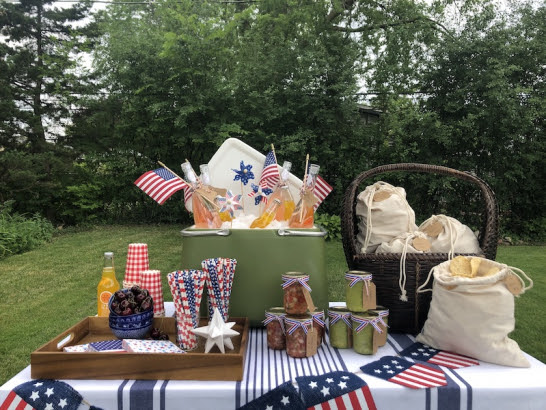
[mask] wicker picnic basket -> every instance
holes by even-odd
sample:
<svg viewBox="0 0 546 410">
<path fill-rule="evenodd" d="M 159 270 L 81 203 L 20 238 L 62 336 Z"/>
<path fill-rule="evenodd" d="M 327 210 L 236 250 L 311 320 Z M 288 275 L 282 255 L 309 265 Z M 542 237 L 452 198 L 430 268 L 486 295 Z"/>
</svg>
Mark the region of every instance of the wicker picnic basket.
<svg viewBox="0 0 546 410">
<path fill-rule="evenodd" d="M 468 173 L 440 166 L 412 163 L 402 163 L 380 166 L 361 173 L 352 181 L 345 193 L 341 215 L 342 240 L 347 263 L 350 270 L 363 270 L 372 273 L 377 290 L 377 303 L 389 309 L 389 332 L 418 334 L 427 318 L 432 292 L 417 293 L 417 289 L 426 282 L 429 272 L 432 268 L 448 259 L 448 253 L 407 253 L 405 263 L 407 279 L 406 286 L 408 301 L 400 301 L 399 281 L 401 254 L 397 253 L 388 254 L 362 253 L 357 238 L 359 221 L 355 211 L 357 199 L 365 181 L 380 174 L 394 172 L 428 173 L 451 177 L 475 184 L 480 192 L 480 197 L 483 204 L 482 217 L 483 221 L 478 239 L 483 255 L 489 259 L 494 260 L 496 255 L 498 235 L 498 208 L 495 196 L 491 188 L 482 180 Z M 430 280 L 427 287 L 433 286 Z"/>
</svg>

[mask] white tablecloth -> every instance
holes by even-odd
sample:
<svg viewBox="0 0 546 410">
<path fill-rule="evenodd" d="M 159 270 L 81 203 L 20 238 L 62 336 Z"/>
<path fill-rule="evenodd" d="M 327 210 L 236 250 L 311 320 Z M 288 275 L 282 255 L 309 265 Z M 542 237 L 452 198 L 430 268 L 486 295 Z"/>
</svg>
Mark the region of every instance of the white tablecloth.
<svg viewBox="0 0 546 410">
<path fill-rule="evenodd" d="M 204 409 L 234 409 L 263 394 L 285 381 L 294 380 L 296 376 L 324 374 L 336 370 L 352 372 L 361 377 L 368 385 L 378 409 L 439 409 L 444 410 L 473 409 L 518 410 L 529 409 L 546 410 L 546 365 L 526 354 L 531 364 L 530 368 L 514 368 L 494 365 L 483 362 L 479 365 L 457 370 L 442 367 L 448 379 L 446 387 L 416 390 L 400 386 L 362 373 L 359 368 L 386 355 L 395 355 L 416 341 L 411 336 L 399 334 L 389 335 L 388 343 L 373 356 L 362 356 L 349 349 L 335 349 L 325 343 L 314 357 L 303 359 L 292 359 L 283 352 L 268 350 L 265 333 L 260 329 L 251 329 L 245 365 L 244 378 L 241 382 L 209 381 L 125 380 L 64 380 L 80 393 L 89 404 L 105 409 Z M 18 385 L 30 380 L 30 365 L 0 388 L 0 404 L 4 401 L 10 391 Z M 166 303 L 167 310 L 172 312 L 172 304 Z"/>
</svg>

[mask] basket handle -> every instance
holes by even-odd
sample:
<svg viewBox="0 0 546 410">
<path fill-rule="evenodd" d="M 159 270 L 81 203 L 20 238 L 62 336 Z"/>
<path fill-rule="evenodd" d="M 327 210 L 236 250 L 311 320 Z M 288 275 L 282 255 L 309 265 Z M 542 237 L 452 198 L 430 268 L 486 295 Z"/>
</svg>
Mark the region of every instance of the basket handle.
<svg viewBox="0 0 546 410">
<path fill-rule="evenodd" d="M 414 163 L 399 163 L 380 166 L 361 173 L 352 181 L 345 192 L 341 215 L 341 224 L 343 245 L 347 261 L 352 261 L 360 252 L 356 239 L 358 232 L 358 221 L 355 214 L 357 192 L 361 183 L 365 180 L 378 174 L 398 171 L 417 172 L 437 174 L 453 177 L 473 183 L 480 189 L 484 205 L 485 217 L 479 239 L 480 246 L 486 257 L 491 260 L 495 259 L 497 250 L 498 228 L 498 205 L 493 191 L 485 181 L 469 173 L 442 166 Z"/>
</svg>

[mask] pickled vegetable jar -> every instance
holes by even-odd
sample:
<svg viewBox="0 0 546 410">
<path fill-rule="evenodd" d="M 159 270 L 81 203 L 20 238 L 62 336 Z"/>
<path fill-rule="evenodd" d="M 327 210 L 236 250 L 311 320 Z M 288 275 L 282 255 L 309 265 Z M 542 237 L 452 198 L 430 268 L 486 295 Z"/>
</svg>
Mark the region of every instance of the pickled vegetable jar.
<svg viewBox="0 0 546 410">
<path fill-rule="evenodd" d="M 345 307 L 332 307 L 328 310 L 329 324 L 329 331 L 330 345 L 334 347 L 343 349 L 352 347 L 352 331 L 351 312 Z"/>
<path fill-rule="evenodd" d="M 282 285 L 284 292 L 284 309 L 288 315 L 303 315 L 307 313 L 308 309 L 308 302 L 306 298 L 305 292 L 310 293 L 311 289 L 307 282 L 309 281 L 309 275 L 299 272 L 288 272 L 282 275 L 283 284 Z"/>
<path fill-rule="evenodd" d="M 378 335 L 378 346 L 380 347 L 385 345 L 387 341 L 388 331 L 388 322 L 389 310 L 382 306 L 377 306 L 376 309 L 372 309 L 368 312 L 379 317 L 379 321 L 378 322 L 379 326 L 383 332 Z"/>
<path fill-rule="evenodd" d="M 279 350 L 284 350 L 286 346 L 286 341 L 284 319 L 286 315 L 284 308 L 280 307 L 269 308 L 265 313 L 265 319 L 263 322 L 266 327 L 267 333 L 267 344 L 270 349 Z"/>
<path fill-rule="evenodd" d="M 317 330 L 317 349 L 322 344 L 323 336 L 324 338 L 325 324 L 325 320 L 324 311 L 316 311 L 311 313 L 311 314 L 313 321 L 313 326 L 315 330 L 316 332 Z"/>
<path fill-rule="evenodd" d="M 353 348 L 357 353 L 365 355 L 373 355 L 376 351 L 377 345 L 374 345 L 374 333 L 377 331 L 373 324 L 373 320 L 378 318 L 376 316 L 372 316 L 368 314 L 352 314 L 351 318 L 352 322 L 353 336 Z"/>
<path fill-rule="evenodd" d="M 371 308 L 375 308 L 375 288 L 372 289 L 371 283 L 372 281 L 372 274 L 364 271 L 349 271 L 345 274 L 346 284 L 346 300 L 347 308 L 352 312 L 365 312 Z"/>
<path fill-rule="evenodd" d="M 310 344 L 316 336 L 316 332 L 313 327 L 313 318 L 309 314 L 306 317 L 300 318 L 285 316 L 286 336 L 286 351 L 289 356 L 296 358 L 310 357 L 316 353 L 317 349 L 316 342 Z"/>
</svg>

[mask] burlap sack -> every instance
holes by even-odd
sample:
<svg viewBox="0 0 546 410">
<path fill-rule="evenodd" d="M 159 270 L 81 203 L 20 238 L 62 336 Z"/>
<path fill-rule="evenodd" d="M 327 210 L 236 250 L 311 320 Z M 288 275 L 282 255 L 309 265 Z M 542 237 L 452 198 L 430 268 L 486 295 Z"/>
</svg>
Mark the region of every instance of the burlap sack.
<svg viewBox="0 0 546 410">
<path fill-rule="evenodd" d="M 436 253 L 448 253 L 450 259 L 455 253 L 482 254 L 477 237 L 468 226 L 463 224 L 456 219 L 445 215 L 434 215 L 425 221 L 419 226 L 419 230 L 426 233 L 431 243 L 431 252 Z"/>
<path fill-rule="evenodd" d="M 483 276 L 469 277 L 453 276 L 450 270 L 451 261 L 447 261 L 436 266 L 430 271 L 434 276 L 433 293 L 427 320 L 416 340 L 432 347 L 443 350 L 450 351 L 495 364 L 518 367 L 529 367 L 530 365 L 515 341 L 509 338 L 508 334 L 514 330 L 515 323 L 514 312 L 514 295 L 518 295 L 532 287 L 532 280 L 520 270 L 484 258 L 468 257 L 466 259 L 480 259 Z M 525 277 L 531 283 L 527 288 L 519 274 Z M 499 268 L 496 273 L 492 273 L 491 268 Z M 425 284 L 418 291 L 423 291 Z"/>
<path fill-rule="evenodd" d="M 373 253 L 381 243 L 388 242 L 402 233 L 411 232 L 417 230 L 415 222 L 415 213 L 406 200 L 406 194 L 404 189 L 400 187 L 395 187 L 385 182 L 380 181 L 369 186 L 358 195 L 355 211 L 359 222 L 359 231 L 357 235 L 357 241 L 360 247 L 362 253 Z"/>
<path fill-rule="evenodd" d="M 425 233 L 418 231 L 402 233 L 390 241 L 380 244 L 374 253 L 400 253 L 400 274 L 399 278 L 400 300 L 404 301 L 408 301 L 406 287 L 406 253 L 421 253 L 430 251 L 430 244 Z"/>
</svg>

